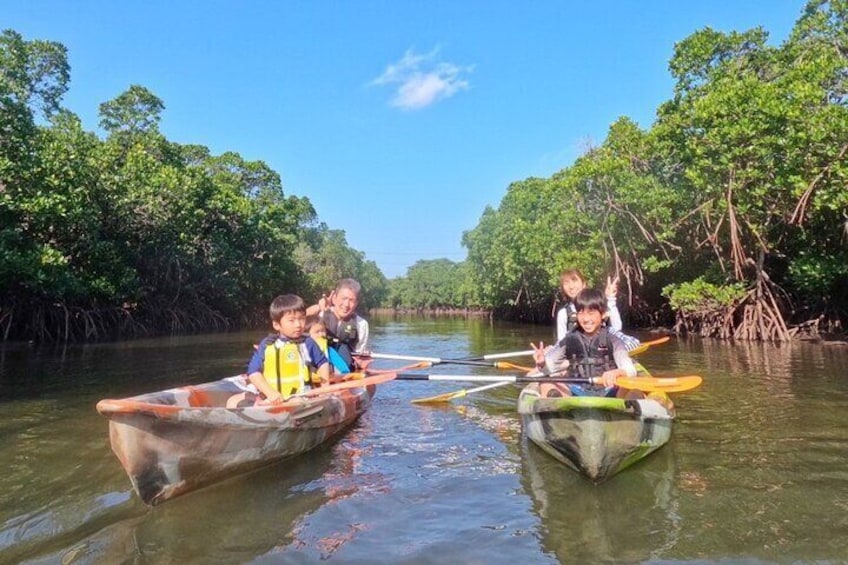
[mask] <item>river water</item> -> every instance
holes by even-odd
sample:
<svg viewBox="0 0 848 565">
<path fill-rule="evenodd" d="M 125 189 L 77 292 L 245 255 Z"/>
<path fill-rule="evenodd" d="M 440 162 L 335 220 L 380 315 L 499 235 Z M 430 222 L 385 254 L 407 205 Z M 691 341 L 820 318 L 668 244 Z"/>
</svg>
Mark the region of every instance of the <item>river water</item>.
<svg viewBox="0 0 848 565">
<path fill-rule="evenodd" d="M 93 410 L 98 399 L 122 397 L 240 373 L 261 331 L 145 340 L 44 350 L 18 343 L 0 349 L 0 563 L 481 563 L 848 563 L 848 348 L 803 344 L 784 346 L 673 339 L 639 357 L 656 376 L 703 375 L 701 388 L 675 395 L 678 413 L 669 445 L 599 487 L 587 482 L 523 439 L 515 407 L 518 389 L 511 385 L 473 394 L 440 407 L 411 405 L 410 400 L 464 388 L 462 384 L 398 381 L 381 386 L 370 410 L 340 439 L 318 450 L 148 508 L 139 501 L 109 446 L 107 422 Z M 462 319 L 372 319 L 373 351 L 449 358 L 526 349 L 529 341 L 548 340 L 551 329 Z M 469 367 L 442 365 L 438 372 L 470 373 Z"/>
</svg>

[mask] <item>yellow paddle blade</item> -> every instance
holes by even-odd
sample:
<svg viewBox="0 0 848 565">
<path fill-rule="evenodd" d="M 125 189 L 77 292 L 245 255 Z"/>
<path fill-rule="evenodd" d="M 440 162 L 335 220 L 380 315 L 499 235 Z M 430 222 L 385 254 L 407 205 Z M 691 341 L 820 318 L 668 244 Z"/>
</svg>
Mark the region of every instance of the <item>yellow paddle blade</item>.
<svg viewBox="0 0 848 565">
<path fill-rule="evenodd" d="M 622 388 L 647 392 L 683 392 L 699 387 L 703 379 L 699 376 L 687 376 L 668 378 L 634 377 L 621 377 L 616 380 L 616 384 Z"/>
<path fill-rule="evenodd" d="M 410 403 L 417 404 L 422 404 L 439 403 L 448 402 L 451 400 L 465 396 L 467 393 L 465 389 L 453 392 L 447 393 L 426 398 L 414 399 Z"/>
<path fill-rule="evenodd" d="M 640 363 L 634 361 L 634 365 L 637 371 L 637 377 L 649 377 L 653 378 L 653 375 Z"/>
<path fill-rule="evenodd" d="M 463 397 L 471 393 L 511 384 L 511 382 L 508 381 L 504 382 L 497 382 L 469 389 L 464 389 L 457 391 L 420 399 L 413 399 L 410 403 L 417 404 L 425 404 L 449 402 L 451 400 Z"/>
<path fill-rule="evenodd" d="M 631 356 L 640 354 L 648 350 L 652 346 L 661 344 L 666 342 L 670 340 L 670 336 L 666 336 L 650 341 L 641 343 L 641 344 L 628 352 Z"/>
</svg>

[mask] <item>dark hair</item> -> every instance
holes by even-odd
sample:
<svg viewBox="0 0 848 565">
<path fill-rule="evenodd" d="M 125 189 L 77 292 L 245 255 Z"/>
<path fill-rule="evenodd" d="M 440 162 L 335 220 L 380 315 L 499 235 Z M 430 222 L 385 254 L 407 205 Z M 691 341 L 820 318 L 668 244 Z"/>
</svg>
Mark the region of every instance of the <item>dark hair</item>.
<svg viewBox="0 0 848 565">
<path fill-rule="evenodd" d="M 327 327 L 326 323 L 320 318 L 316 317 L 310 317 L 307 321 L 305 331 L 310 332 L 313 327 L 321 326 L 326 329 Z"/>
<path fill-rule="evenodd" d="M 591 310 L 596 310 L 603 314 L 607 311 L 607 306 L 606 299 L 602 291 L 592 288 L 585 288 L 578 293 L 574 300 L 574 305 L 577 312 L 588 309 Z"/>
<path fill-rule="evenodd" d="M 569 268 L 571 269 L 566 269 L 561 272 L 559 278 L 561 287 L 563 281 L 566 277 L 571 278 L 575 277 L 581 280 L 584 284 L 588 283 L 586 278 L 579 269 L 573 268 Z"/>
<path fill-rule="evenodd" d="M 272 302 L 269 309 L 270 318 L 272 322 L 277 322 L 285 314 L 292 312 L 301 312 L 305 313 L 306 309 L 306 305 L 302 298 L 293 294 L 285 294 L 276 297 Z"/>
</svg>

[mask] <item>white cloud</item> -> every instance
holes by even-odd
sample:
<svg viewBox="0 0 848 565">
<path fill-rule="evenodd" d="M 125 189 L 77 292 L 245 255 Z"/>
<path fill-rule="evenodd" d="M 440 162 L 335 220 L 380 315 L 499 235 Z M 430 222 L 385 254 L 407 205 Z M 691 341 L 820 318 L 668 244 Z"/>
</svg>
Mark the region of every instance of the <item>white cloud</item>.
<svg viewBox="0 0 848 565">
<path fill-rule="evenodd" d="M 473 67 L 463 67 L 450 63 L 437 61 L 438 47 L 426 54 L 417 54 L 409 49 L 398 62 L 388 65 L 383 73 L 371 82 L 372 85 L 397 87 L 391 102 L 392 106 L 407 110 L 412 110 L 424 108 L 440 100 L 450 98 L 459 91 L 469 89 L 470 84 L 463 76 L 472 71 Z"/>
</svg>

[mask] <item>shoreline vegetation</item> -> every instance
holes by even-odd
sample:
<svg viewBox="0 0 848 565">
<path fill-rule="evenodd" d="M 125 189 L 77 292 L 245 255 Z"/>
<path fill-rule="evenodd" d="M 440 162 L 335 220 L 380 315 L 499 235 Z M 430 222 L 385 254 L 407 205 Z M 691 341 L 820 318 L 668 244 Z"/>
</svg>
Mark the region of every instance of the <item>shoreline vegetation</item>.
<svg viewBox="0 0 848 565">
<path fill-rule="evenodd" d="M 347 244 L 345 233 L 320 222 L 309 198 L 285 195 L 279 174 L 261 161 L 247 161 L 232 150 L 215 156 L 206 146 L 169 141 L 158 128 L 165 103 L 142 85 L 133 85 L 113 99 L 98 105 L 103 138 L 83 128 L 79 117 L 60 105 L 71 78 L 66 48 L 58 42 L 24 38 L 12 29 L 0 34 L 0 339 L 45 342 L 91 341 L 208 330 L 231 329 L 267 321 L 267 303 L 282 290 L 316 298 L 340 278 L 354 276 L 364 285 L 363 304 L 378 304 L 388 283 L 374 262 Z"/>
<path fill-rule="evenodd" d="M 393 308 L 379 307 L 368 310 L 369 316 L 395 317 L 414 316 L 420 316 L 429 318 L 444 317 L 484 318 L 495 320 L 494 311 L 476 308 Z M 828 346 L 848 346 L 848 332 L 837 332 L 833 333 L 806 333 L 799 335 L 795 341 L 799 341 L 811 343 L 817 343 Z M 663 326 L 633 327 L 633 331 L 642 334 L 672 335 L 687 336 L 687 332 L 679 332 L 673 325 Z M 552 319 L 548 325 L 552 325 L 554 320 Z"/>
<path fill-rule="evenodd" d="M 558 273 L 577 267 L 597 283 L 610 274 L 620 277 L 620 306 L 631 328 L 671 327 L 675 333 L 734 340 L 783 342 L 841 334 L 848 326 L 848 83 L 848 11 L 844 1 L 809 0 L 785 42 L 774 46 L 763 28 L 724 33 L 706 27 L 675 43 L 668 66 L 675 85 L 647 128 L 623 116 L 611 124 L 606 139 L 548 178 L 528 178 L 511 184 L 498 206 L 484 209 L 477 225 L 462 235 L 468 258 L 459 264 L 445 259 L 419 260 L 403 276 L 388 281 L 375 263 L 348 245 L 344 232 L 321 223 L 308 197 L 285 196 L 279 174 L 260 161 L 247 161 L 233 151 L 214 156 L 206 146 L 171 142 L 158 129 L 165 102 L 138 84 L 99 106 L 103 138 L 83 128 L 78 117 L 60 105 L 70 80 L 67 50 L 59 42 L 25 38 L 11 29 L 0 33 L 0 279 L 0 339 L 45 342 L 89 341 L 210 330 L 230 330 L 264 323 L 267 302 L 282 291 L 296 293 L 313 303 L 341 278 L 352 277 L 362 283 L 361 309 L 380 307 L 410 312 L 444 311 L 550 325 L 557 303 Z"/>
<path fill-rule="evenodd" d="M 416 308 L 408 307 L 390 308 L 386 307 L 377 307 L 369 309 L 369 315 L 386 316 L 396 316 L 415 315 L 428 317 L 449 316 L 455 316 L 479 318 L 493 318 L 493 311 L 479 308 L 436 307 L 434 308 L 429 308 L 420 307 Z"/>
</svg>

